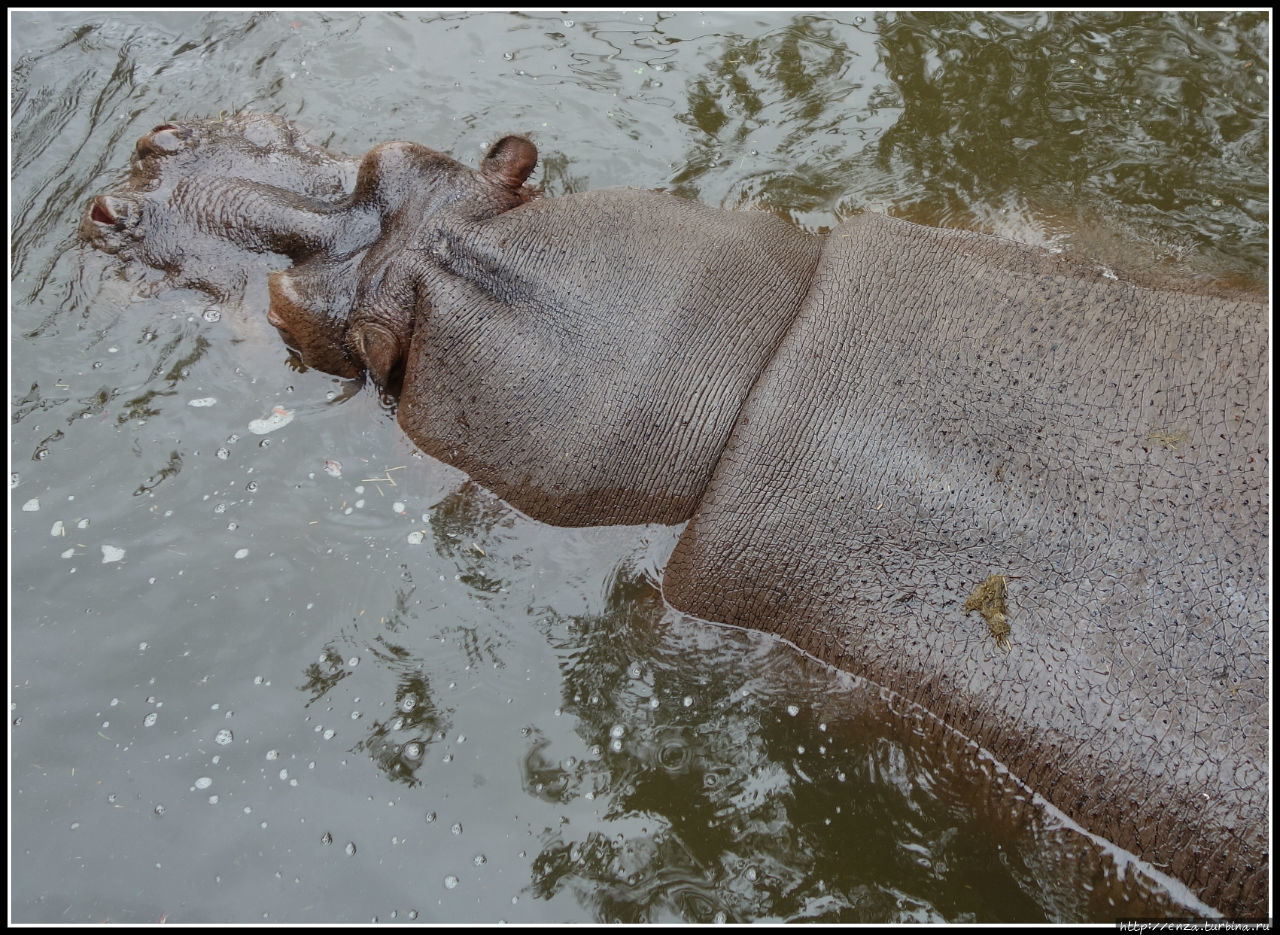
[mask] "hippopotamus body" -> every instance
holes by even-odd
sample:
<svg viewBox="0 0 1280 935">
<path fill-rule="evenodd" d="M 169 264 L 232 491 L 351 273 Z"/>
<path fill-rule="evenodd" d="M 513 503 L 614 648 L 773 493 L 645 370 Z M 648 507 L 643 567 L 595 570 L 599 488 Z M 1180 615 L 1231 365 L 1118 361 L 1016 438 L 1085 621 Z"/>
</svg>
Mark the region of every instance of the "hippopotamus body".
<svg viewBox="0 0 1280 935">
<path fill-rule="evenodd" d="M 972 739 L 1074 820 L 1183 880 L 1206 902 L 1232 915 L 1264 915 L 1268 897 L 1268 306 L 1264 299 L 1146 288 L 1014 242 L 864 213 L 818 237 L 765 213 L 725 211 L 659 193 L 623 188 L 541 199 L 526 185 L 538 156 L 528 139 L 503 137 L 475 171 L 423 145 L 388 142 L 357 162 L 310 147 L 279 117 L 164 124 L 139 142 L 130 183 L 92 203 L 81 228 L 90 242 L 165 272 L 168 282 L 225 292 L 243 278 L 248 256 L 277 255 L 268 318 L 308 365 L 399 391 L 398 422 L 422 451 L 460 468 L 534 519 L 561 525 L 688 522 L 663 577 L 666 600 L 696 617 L 776 633 L 812 655 L 892 689 Z"/>
</svg>

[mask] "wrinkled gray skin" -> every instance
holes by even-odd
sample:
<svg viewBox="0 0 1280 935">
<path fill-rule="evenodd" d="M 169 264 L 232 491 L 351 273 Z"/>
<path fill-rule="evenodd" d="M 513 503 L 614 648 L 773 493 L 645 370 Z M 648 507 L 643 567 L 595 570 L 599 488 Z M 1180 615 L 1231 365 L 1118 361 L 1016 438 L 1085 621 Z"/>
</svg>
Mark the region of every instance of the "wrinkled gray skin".
<svg viewBox="0 0 1280 935">
<path fill-rule="evenodd" d="M 887 686 L 969 737 L 1083 826 L 1160 866 L 1228 915 L 1264 916 L 1268 902 L 1268 308 L 1265 301 L 1143 289 L 1010 242 L 864 214 L 819 239 L 764 213 L 731 213 L 651 192 L 618 189 L 535 201 L 524 184 L 537 158 L 531 143 L 512 136 L 498 142 L 477 172 L 416 144 L 386 143 L 355 164 L 307 146 L 277 117 L 162 126 L 141 141 L 128 187 L 91 204 L 82 228 L 89 241 L 165 271 L 170 282 L 216 289 L 235 280 L 242 255 L 269 250 L 295 265 L 272 274 L 270 319 L 312 367 L 402 386 L 398 420 L 421 449 L 466 471 L 533 518 L 564 525 L 690 521 L 665 571 L 664 594 L 675 607 L 704 618 L 774 632 L 821 659 Z M 1007 651 L 965 601 L 990 575 L 1007 575 Z"/>
</svg>

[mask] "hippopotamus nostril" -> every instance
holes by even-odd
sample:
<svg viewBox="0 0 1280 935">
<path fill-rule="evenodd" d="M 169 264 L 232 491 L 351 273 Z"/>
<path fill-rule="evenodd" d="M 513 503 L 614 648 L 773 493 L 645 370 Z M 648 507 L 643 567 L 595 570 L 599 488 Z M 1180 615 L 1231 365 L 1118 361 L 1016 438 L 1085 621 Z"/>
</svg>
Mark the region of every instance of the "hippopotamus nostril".
<svg viewBox="0 0 1280 935">
<path fill-rule="evenodd" d="M 108 225 L 114 225 L 115 219 L 105 196 L 98 196 L 94 198 L 91 214 L 91 219 L 98 223 Z"/>
<path fill-rule="evenodd" d="M 128 201 L 113 197 L 109 195 L 100 195 L 94 198 L 90 216 L 94 222 L 121 230 L 129 223 L 133 215 L 132 206 Z"/>
<path fill-rule="evenodd" d="M 190 130 L 170 124 L 164 124 L 154 127 L 151 132 L 141 137 L 138 141 L 135 148 L 138 156 L 159 155 L 166 155 L 175 153 L 182 149 L 186 141 L 191 135 Z"/>
</svg>

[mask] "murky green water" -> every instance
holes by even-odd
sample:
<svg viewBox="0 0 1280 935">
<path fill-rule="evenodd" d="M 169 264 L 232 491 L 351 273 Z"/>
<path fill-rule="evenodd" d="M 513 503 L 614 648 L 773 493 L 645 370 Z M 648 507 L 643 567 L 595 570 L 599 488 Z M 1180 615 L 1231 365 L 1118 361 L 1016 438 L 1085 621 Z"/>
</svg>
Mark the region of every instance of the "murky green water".
<svg viewBox="0 0 1280 935">
<path fill-rule="evenodd" d="M 122 178 L 134 140 L 161 121 L 245 109 L 277 112 L 303 123 L 335 149 L 358 153 L 387 138 L 417 139 L 471 163 L 502 132 L 532 132 L 544 157 L 537 178 L 550 194 L 621 184 L 669 188 L 714 204 L 767 206 L 814 230 L 863 208 L 992 231 L 1141 272 L 1259 287 L 1267 272 L 1268 25 L 1262 14 L 949 16 L 322 14 L 17 14 L 12 18 L 11 671 L 12 918 L 29 922 L 141 921 L 1038 920 L 1178 913 L 1187 893 L 1067 826 L 976 751 L 886 695 L 774 642 L 666 613 L 655 587 L 677 531 L 659 527 L 562 530 L 531 523 L 451 469 L 414 453 L 377 397 L 315 372 L 292 372 L 252 289 L 244 308 L 216 308 L 195 292 L 140 298 L 107 258 L 78 249 L 73 234 L 87 198 Z M 264 435 L 249 428 L 280 405 L 293 421 Z"/>
</svg>

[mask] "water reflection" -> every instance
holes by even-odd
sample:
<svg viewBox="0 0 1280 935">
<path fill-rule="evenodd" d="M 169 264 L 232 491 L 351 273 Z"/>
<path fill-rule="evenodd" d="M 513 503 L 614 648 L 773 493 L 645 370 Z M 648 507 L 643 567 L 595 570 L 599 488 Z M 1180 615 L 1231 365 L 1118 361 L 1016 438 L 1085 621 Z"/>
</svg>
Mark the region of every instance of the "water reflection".
<svg viewBox="0 0 1280 935">
<path fill-rule="evenodd" d="M 1209 278 L 1257 290 L 1268 265 L 1268 19 L 1264 13 L 1093 13 L 881 13 L 870 24 L 851 16 L 796 16 L 786 25 L 755 36 L 725 36 L 721 48 L 687 84 L 687 155 L 671 180 L 672 191 L 736 206 L 765 207 L 808 226 L 830 226 L 832 217 L 871 207 L 930 225 L 964 227 L 1070 248 L 1086 258 L 1116 263 L 1139 274 L 1157 265 L 1190 278 Z M 715 177 L 731 166 L 733 187 L 720 191 Z"/>
<path fill-rule="evenodd" d="M 366 752 L 388 779 L 413 787 L 420 785 L 422 780 L 417 774 L 423 763 L 427 747 L 433 742 L 443 740 L 450 725 L 447 717 L 436 708 L 426 670 L 419 669 L 401 674 L 394 691 L 394 709 L 398 712 L 388 721 L 373 720 L 365 736 L 350 748 L 353 753 Z"/>
<path fill-rule="evenodd" d="M 784 26 L 757 36 L 726 36 L 721 50 L 686 86 L 688 109 L 678 117 L 690 127 L 689 139 L 693 144 L 681 169 L 672 176 L 671 190 L 690 198 L 703 197 L 708 175 L 733 164 L 737 180 L 725 199 L 726 205 L 764 207 L 797 221 L 814 211 L 832 211 L 840 197 L 864 184 L 847 134 L 854 134 L 858 141 L 874 138 L 882 116 L 872 98 L 878 85 L 869 79 L 876 54 L 869 35 L 862 33 L 860 24 L 841 22 L 842 16 L 797 16 Z M 863 127 L 872 131 L 869 137 L 856 136 Z"/>
<path fill-rule="evenodd" d="M 1269 27 L 1266 13 L 1094 13 L 908 13 L 876 15 L 883 66 L 901 95 L 901 114 L 875 145 L 879 168 L 911 180 L 917 190 L 896 208 L 927 225 L 983 227 L 974 206 L 1021 200 L 1052 222 L 1076 212 L 1075 226 L 1097 226 L 1097 217 L 1141 229 L 1140 239 L 1162 243 L 1165 257 L 1200 252 L 1234 274 L 1255 278 L 1267 266 L 1267 92 L 1255 81 L 1266 67 Z"/>
<path fill-rule="evenodd" d="M 485 569 L 494 563 L 484 561 L 488 553 L 476 540 L 482 541 L 497 527 L 511 527 L 512 521 L 509 508 L 474 483 L 468 481 L 433 507 L 430 518 L 430 526 L 437 553 L 454 559 L 459 569 L 459 580 L 482 595 L 496 594 L 504 584 L 503 580 L 486 573 Z"/>
<path fill-rule="evenodd" d="M 345 658 L 338 645 L 361 647 L 371 663 L 395 675 L 389 707 L 394 714 L 386 719 L 369 719 L 359 739 L 349 748 L 352 753 L 365 753 L 389 779 L 412 788 L 421 785 L 419 774 L 428 748 L 444 738 L 451 725 L 450 711 L 437 700 L 438 691 L 432 687 L 433 666 L 413 645 L 414 627 L 421 627 L 421 597 L 409 565 L 399 565 L 400 585 L 391 593 L 391 605 L 377 614 L 376 632 L 372 639 L 357 639 L 351 632 L 328 644 L 320 660 L 307 666 L 300 689 L 308 696 L 307 708 L 332 697 L 333 689 L 354 673 L 360 657 Z M 487 552 L 477 542 L 486 542 L 494 529 L 514 525 L 510 509 L 473 483 L 466 482 L 438 502 L 426 517 L 439 556 L 459 562 L 458 580 L 482 597 L 502 591 L 503 581 L 485 574 L 483 562 Z M 499 668 L 503 664 L 492 636 L 469 625 L 445 625 L 438 629 L 438 641 L 455 643 L 471 667 L 486 663 Z M 352 713 L 353 721 L 365 720 L 357 711 Z M 374 699 L 375 707 L 388 707 Z"/>
<path fill-rule="evenodd" d="M 724 641 L 664 611 L 648 576 L 622 567 L 602 613 L 545 620 L 546 637 L 560 654 L 563 714 L 576 716 L 587 757 L 558 757 L 553 743 L 534 727 L 519 766 L 526 794 L 561 806 L 591 804 L 591 818 L 548 829 L 531 869 L 530 893 L 545 900 L 569 892 L 598 920 L 623 922 L 791 920 L 838 922 L 1110 919 L 1120 915 L 1168 915 L 1186 911 L 1123 860 L 1044 813 L 1028 792 L 961 738 L 886 693 L 846 675 L 784 662 L 786 649 L 744 635 Z"/>
</svg>

